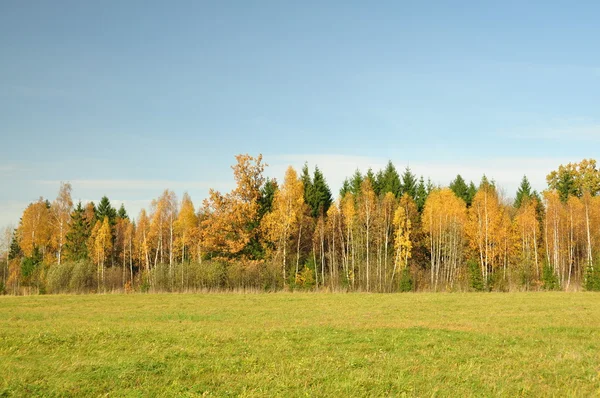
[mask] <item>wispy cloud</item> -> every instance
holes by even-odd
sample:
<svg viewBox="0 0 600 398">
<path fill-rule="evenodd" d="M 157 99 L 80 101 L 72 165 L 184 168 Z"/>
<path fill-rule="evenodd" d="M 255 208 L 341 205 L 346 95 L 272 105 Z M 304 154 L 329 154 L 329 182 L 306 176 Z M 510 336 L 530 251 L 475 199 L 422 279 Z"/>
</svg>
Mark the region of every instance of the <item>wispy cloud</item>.
<svg viewBox="0 0 600 398">
<path fill-rule="evenodd" d="M 219 189 L 226 188 L 230 185 L 225 182 L 213 181 L 184 181 L 162 180 L 122 180 L 100 179 L 88 179 L 84 180 L 68 180 L 74 188 L 113 191 L 144 191 L 153 190 L 160 191 L 165 189 L 178 190 L 190 190 L 194 189 L 205 190 L 212 188 Z M 58 186 L 61 181 L 55 180 L 37 180 L 36 182 L 43 185 L 53 185 Z"/>
</svg>

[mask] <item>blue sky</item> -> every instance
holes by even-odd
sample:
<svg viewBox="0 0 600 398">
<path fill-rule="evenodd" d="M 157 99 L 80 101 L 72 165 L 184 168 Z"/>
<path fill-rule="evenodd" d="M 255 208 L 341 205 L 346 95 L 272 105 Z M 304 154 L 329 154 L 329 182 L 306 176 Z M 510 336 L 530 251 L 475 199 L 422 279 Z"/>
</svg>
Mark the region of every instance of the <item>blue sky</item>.
<svg viewBox="0 0 600 398">
<path fill-rule="evenodd" d="M 286 165 L 318 164 L 334 190 L 356 169 L 381 168 L 389 158 L 402 170 L 408 164 L 414 172 L 446 185 L 456 174 L 478 181 L 483 173 L 496 180 L 510 197 L 525 173 L 536 189 L 545 189 L 544 175 L 562 163 L 597 156 L 600 142 L 600 55 L 598 51 L 600 2 L 489 2 L 219 1 L 215 2 L 87 1 L 4 1 L 0 4 L 0 224 L 16 223 L 25 205 L 41 196 L 54 199 L 61 181 L 71 181 L 74 199 L 98 201 L 105 194 L 116 204 L 124 203 L 134 216 L 167 187 L 181 196 L 187 190 L 198 207 L 211 187 L 227 191 L 233 184 L 230 167 L 237 153 L 264 154 L 270 177 L 282 178 Z"/>
</svg>

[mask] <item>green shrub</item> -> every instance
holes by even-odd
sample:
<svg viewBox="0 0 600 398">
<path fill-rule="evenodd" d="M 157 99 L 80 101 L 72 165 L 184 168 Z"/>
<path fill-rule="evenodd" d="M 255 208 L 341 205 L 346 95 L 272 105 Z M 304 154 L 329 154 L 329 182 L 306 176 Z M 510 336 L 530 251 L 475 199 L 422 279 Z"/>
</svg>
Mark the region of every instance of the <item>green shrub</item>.
<svg viewBox="0 0 600 398">
<path fill-rule="evenodd" d="M 96 275 L 97 271 L 96 267 L 92 262 L 81 260 L 73 263 L 69 285 L 70 291 L 76 293 L 86 293 L 94 290 L 97 286 Z"/>
<path fill-rule="evenodd" d="M 477 291 L 483 291 L 485 287 L 482 274 L 478 262 L 474 260 L 469 260 L 467 266 L 468 264 L 469 276 L 469 285 L 472 290 Z"/>
<path fill-rule="evenodd" d="M 555 273 L 553 268 L 546 262 L 543 267 L 542 280 L 544 290 L 558 290 L 560 286 L 558 279 Z"/>
<path fill-rule="evenodd" d="M 46 283 L 49 293 L 64 293 L 69 292 L 70 288 L 70 282 L 72 275 L 74 264 L 69 262 L 64 262 L 66 263 L 52 265 L 49 269 L 47 274 Z"/>
<path fill-rule="evenodd" d="M 411 292 L 413 289 L 413 281 L 412 276 L 407 266 L 402 272 L 400 277 L 399 286 L 399 291 L 402 292 Z"/>
<path fill-rule="evenodd" d="M 587 267 L 585 277 L 584 286 L 585 290 L 592 291 L 600 291 L 600 264 L 598 264 L 594 267 L 590 266 Z"/>
</svg>

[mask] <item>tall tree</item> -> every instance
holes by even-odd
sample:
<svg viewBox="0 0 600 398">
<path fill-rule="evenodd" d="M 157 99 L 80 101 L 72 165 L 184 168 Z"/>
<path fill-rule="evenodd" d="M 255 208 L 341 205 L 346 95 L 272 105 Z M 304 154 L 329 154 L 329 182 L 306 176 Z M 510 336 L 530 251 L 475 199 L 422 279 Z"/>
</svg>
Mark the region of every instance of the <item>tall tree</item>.
<svg viewBox="0 0 600 398">
<path fill-rule="evenodd" d="M 387 164 L 384 170 L 378 173 L 377 184 L 378 190 L 377 195 L 384 195 L 388 192 L 392 193 L 397 199 L 400 195 L 402 186 L 399 174 L 390 159 Z"/>
<path fill-rule="evenodd" d="M 68 259 L 76 261 L 86 259 L 88 256 L 88 250 L 87 243 L 91 230 L 88 219 L 86 218 L 85 211 L 81 202 L 80 201 L 72 212 L 69 226 L 69 230 L 66 235 L 65 244 L 65 248 L 66 256 Z"/>
<path fill-rule="evenodd" d="M 39 250 L 44 259 L 50 253 L 51 233 L 52 235 L 51 223 L 51 215 L 46 201 L 42 197 L 36 202 L 32 203 L 24 210 L 18 230 L 19 244 L 23 252 L 26 257 L 33 257 L 35 249 Z"/>
<path fill-rule="evenodd" d="M 432 290 L 437 290 L 438 284 L 443 284 L 452 288 L 459 273 L 459 268 L 463 261 L 464 232 L 467 216 L 466 203 L 455 192 L 446 188 L 432 191 L 427 200 L 423 213 L 423 227 L 429 237 L 429 248 L 431 255 L 431 278 L 430 282 Z"/>
<path fill-rule="evenodd" d="M 52 223 L 54 228 L 52 233 L 55 247 L 57 248 L 57 261 L 59 265 L 61 264 L 63 249 L 66 242 L 66 237 L 71 216 L 71 212 L 73 207 L 73 202 L 71 196 L 72 186 L 68 183 L 61 183 L 58 195 L 56 199 L 51 206 Z"/>
<path fill-rule="evenodd" d="M 312 182 L 312 193 L 309 199 L 310 200 L 309 205 L 311 208 L 313 217 L 326 214 L 333 201 L 331 192 L 322 173 L 319 168 L 315 166 Z"/>
<path fill-rule="evenodd" d="M 105 272 L 106 260 L 110 254 L 112 249 L 112 235 L 110 223 L 108 216 L 105 216 L 102 222 L 98 221 L 92 233 L 92 237 L 94 241 L 95 258 L 98 269 L 98 290 L 100 290 L 100 281 L 104 287 L 105 285 Z"/>
<path fill-rule="evenodd" d="M 124 219 L 129 219 L 128 215 L 124 206 L 124 204 L 121 204 L 117 212 L 117 218 Z"/>
<path fill-rule="evenodd" d="M 265 181 L 263 174 L 265 165 L 262 161 L 262 154 L 256 158 L 246 155 L 236 155 L 237 163 L 233 168 L 236 187 L 232 192 L 225 195 L 213 190 L 209 190 L 209 198 L 204 201 L 202 212 L 204 216 L 201 226 L 204 244 L 211 253 L 220 258 L 232 258 L 244 256 L 251 259 L 255 258 L 252 252 L 246 249 L 251 241 L 259 236 L 258 219 L 260 205 L 261 191 Z"/>
<path fill-rule="evenodd" d="M 408 165 L 402 175 L 402 194 L 408 194 L 413 200 L 416 198 L 417 190 L 417 181 L 416 177 L 412 172 Z"/>
<path fill-rule="evenodd" d="M 530 184 L 526 176 L 523 176 L 520 186 L 517 190 L 514 203 L 514 207 L 518 209 L 525 202 L 526 202 L 532 198 L 533 194 Z"/>
<path fill-rule="evenodd" d="M 350 190 L 355 197 L 360 194 L 361 190 L 362 183 L 364 179 L 364 178 L 361 173 L 360 170 L 356 169 L 349 182 L 350 184 Z"/>
<path fill-rule="evenodd" d="M 185 192 L 181 202 L 181 206 L 178 217 L 175 223 L 176 240 L 176 244 L 180 251 L 181 255 L 181 263 L 185 262 L 186 256 L 189 257 L 189 248 L 192 244 L 193 240 L 197 234 L 198 219 L 196 215 L 193 203 L 190 196 Z"/>
<path fill-rule="evenodd" d="M 103 221 L 105 217 L 108 217 L 109 222 L 112 227 L 116 222 L 117 214 L 117 210 L 111 205 L 110 201 L 107 196 L 102 196 L 101 200 L 96 209 L 96 216 L 98 220 Z"/>
<path fill-rule="evenodd" d="M 284 285 L 287 284 L 288 266 L 287 260 L 289 253 L 288 248 L 290 239 L 296 235 L 304 203 L 304 190 L 302 180 L 298 178 L 296 171 L 290 165 L 286 172 L 283 184 L 275 194 L 273 202 L 273 211 L 267 214 L 263 219 L 263 228 L 266 232 L 267 239 L 276 247 L 275 259 L 279 259 L 281 263 L 282 276 Z"/>
<path fill-rule="evenodd" d="M 375 216 L 376 206 L 377 202 L 375 193 L 373 190 L 370 179 L 366 178 L 362 182 L 360 194 L 358 198 L 358 207 L 359 211 L 358 214 L 364 229 L 365 239 L 366 267 L 365 273 L 366 279 L 366 290 L 370 292 L 370 274 L 371 272 L 370 263 L 371 241 L 372 237 L 371 232 Z"/>
<path fill-rule="evenodd" d="M 415 199 L 414 199 L 417 206 L 419 212 L 422 212 L 426 202 L 429 192 L 424 182 L 424 180 L 423 176 L 421 176 L 416 191 L 416 195 Z"/>
<path fill-rule="evenodd" d="M 394 258 L 394 266 L 390 280 L 392 285 L 397 272 L 401 272 L 408 267 L 408 262 L 411 257 L 412 244 L 411 235 L 412 225 L 408 208 L 406 204 L 400 203 L 394 213 L 393 225 L 394 227 L 394 249 L 395 253 Z M 406 192 L 403 196 L 405 203 L 412 201 Z"/>
</svg>

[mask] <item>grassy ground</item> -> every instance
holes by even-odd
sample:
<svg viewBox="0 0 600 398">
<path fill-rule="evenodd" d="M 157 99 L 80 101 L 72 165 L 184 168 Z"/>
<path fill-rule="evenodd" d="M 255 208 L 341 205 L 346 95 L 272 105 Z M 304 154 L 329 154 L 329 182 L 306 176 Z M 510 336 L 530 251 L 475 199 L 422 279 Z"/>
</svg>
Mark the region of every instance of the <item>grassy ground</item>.
<svg viewBox="0 0 600 398">
<path fill-rule="evenodd" d="M 280 294 L 136 295 L 0 297 L 0 395 L 15 396 L 191 396 L 195 395 L 290 396 L 379 396 L 383 395 L 432 396 L 587 396 L 600 394 L 600 295 L 589 293 L 477 294 Z"/>
</svg>

